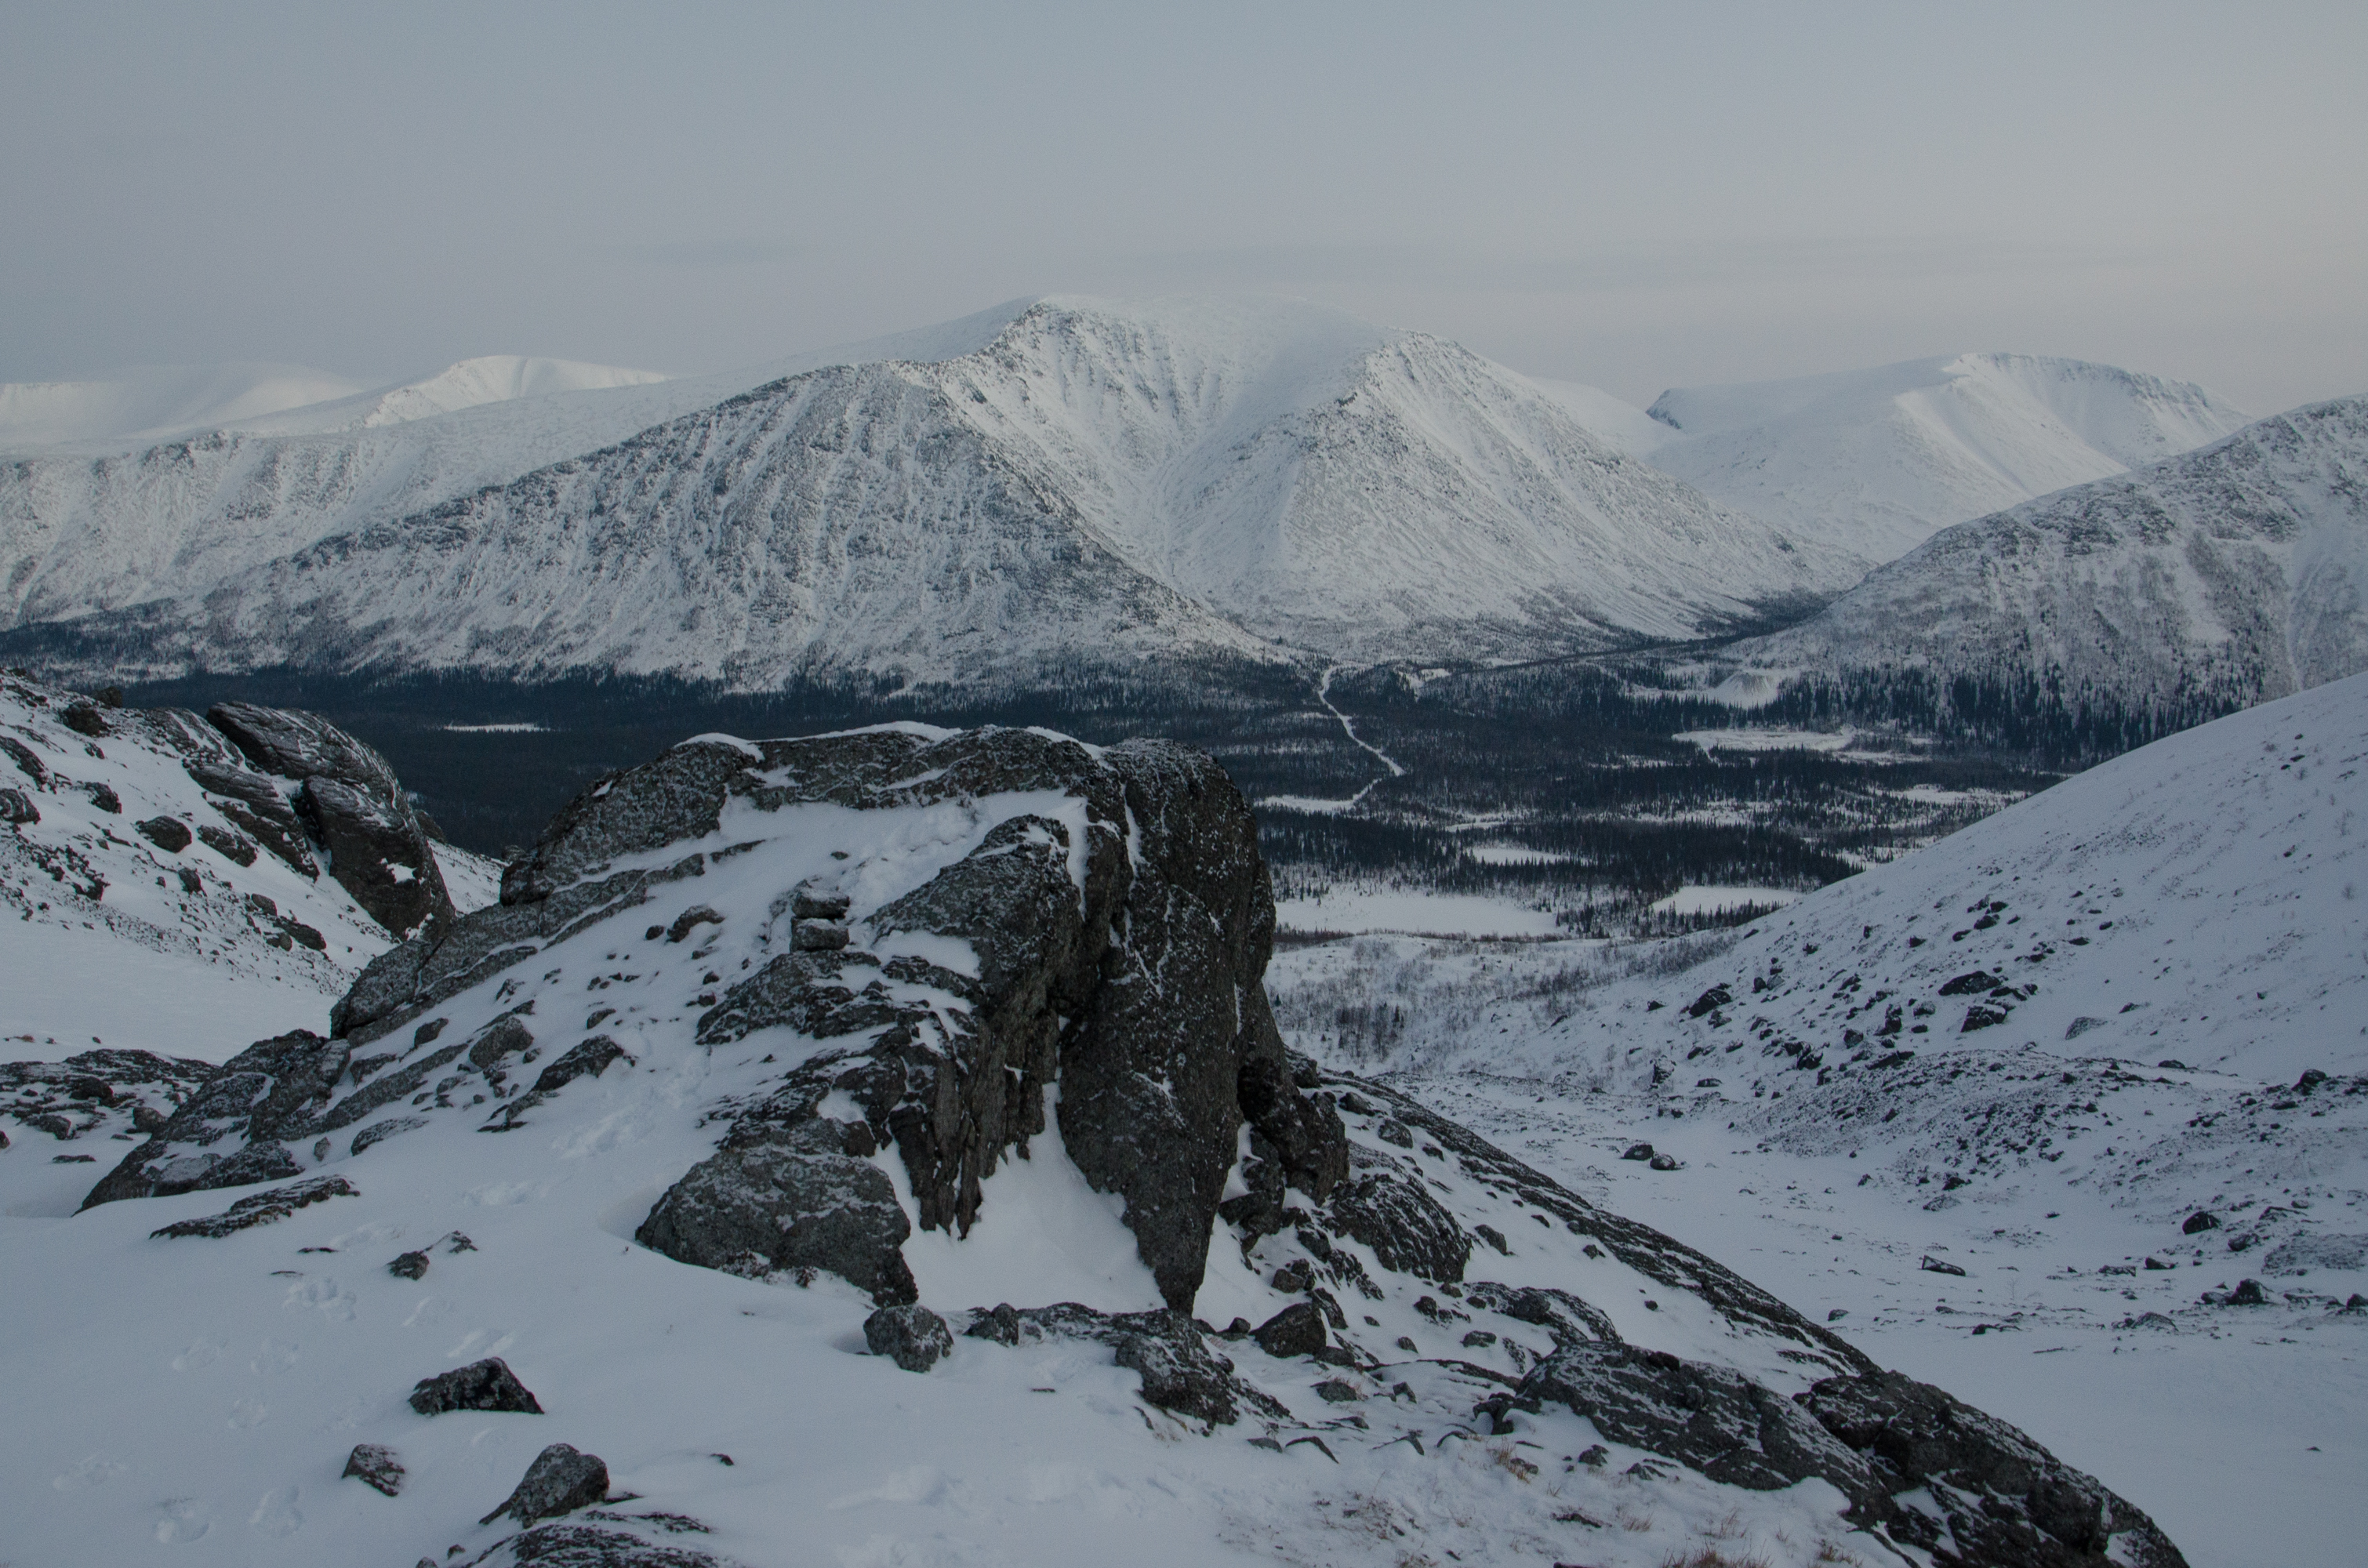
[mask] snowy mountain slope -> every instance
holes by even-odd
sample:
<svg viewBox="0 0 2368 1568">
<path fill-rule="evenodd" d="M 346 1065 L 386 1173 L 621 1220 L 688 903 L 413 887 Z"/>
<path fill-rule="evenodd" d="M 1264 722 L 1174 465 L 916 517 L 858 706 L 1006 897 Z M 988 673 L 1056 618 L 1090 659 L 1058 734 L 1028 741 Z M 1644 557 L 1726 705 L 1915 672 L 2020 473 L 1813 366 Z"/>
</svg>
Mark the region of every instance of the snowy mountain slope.
<svg viewBox="0 0 2368 1568">
<path fill-rule="evenodd" d="M 128 614 L 60 628 L 84 659 L 231 668 L 282 662 L 548 673 L 574 666 L 671 671 L 757 687 L 807 672 L 867 670 L 958 681 L 1058 658 L 1133 659 L 1168 650 L 1265 655 L 1265 642 L 1356 655 L 1480 657 L 1704 633 L 1834 591 L 1857 576 L 1857 562 L 1791 543 L 1609 449 L 1528 384 L 1453 347 L 1292 302 L 1053 301 L 1030 306 L 980 350 L 939 362 L 886 361 L 798 375 L 598 451 L 412 517 L 375 524 Z"/>
<path fill-rule="evenodd" d="M 934 377 L 1016 466 L 1072 499 L 1089 527 L 1137 569 L 1264 637 L 1347 658 L 1505 655 L 1633 639 L 1682 637 L 1855 581 L 1859 562 L 1816 551 L 1713 506 L 1600 440 L 1555 398 L 1456 346 L 1292 301 L 1110 301 L 1053 298 L 1028 312 L 986 351 L 937 366 Z"/>
<path fill-rule="evenodd" d="M 2135 710 L 2185 703 L 2233 707 L 2324 683 L 2368 667 L 2368 397 L 2317 403 L 2262 421 L 2215 445 L 1945 530 L 1794 628 L 1732 649 L 1748 665 L 1822 671 L 1908 666 L 2002 679 L 2059 681 L 2066 702 L 2089 693 Z"/>
<path fill-rule="evenodd" d="M 705 736 L 579 799 L 510 873 L 507 903 L 377 964 L 339 1011 L 347 1034 L 262 1041 L 212 1080 L 147 1067 L 146 1092 L 171 1107 L 81 1212 L 24 1217 L 1 1238 L 17 1329 L 0 1368 L 45 1417 L 0 1432 L 12 1551 L 26 1563 L 112 1560 L 174 1544 L 178 1557 L 253 1562 L 1406 1562 L 1411 1554 L 1644 1567 L 1712 1550 L 1790 1563 L 2031 1562 L 2175 1568 L 2184 1560 L 2137 1510 L 2019 1435 L 1934 1391 L 1878 1372 L 1846 1342 L 1711 1260 L 1556 1187 L 1549 1178 L 1389 1090 L 1283 1063 L 1255 978 L 1271 926 L 1247 807 L 1189 756 L 1155 744 L 1095 751 L 1037 732 L 965 734 L 908 727 L 760 744 Z M 1148 1261 L 1178 1195 L 1121 1204 L 1088 1172 L 1214 1157 L 1203 1270 L 1185 1300 Z M 556 1524 L 487 1511 L 554 1442 L 601 1456 L 604 1471 Z M 1103 1077 L 1101 1054 L 1138 1048 L 1117 992 L 1195 1018 L 1156 1083 Z M 742 1233 L 750 1250 L 690 1267 L 680 1221 L 700 1203 L 780 1205 L 779 1224 Z M 857 1290 L 850 1259 L 879 1245 L 841 1221 L 890 1219 L 907 1288 Z M 1004 1073 L 952 1074 L 953 1054 L 1008 1069 L 1042 1094 L 1042 1121 L 1016 1128 L 972 1119 L 1005 1096 Z M 474 1400 L 437 1376 L 498 1356 L 532 1403 Z M 943 1134 L 973 1176 L 954 1212 L 932 1210 Z M 291 1168 L 263 1190 L 209 1184 L 241 1161 Z M 1169 1115 L 1225 1110 L 1207 1146 L 1168 1134 Z M 0 1173 L 56 1145 L 28 1130 Z M 1029 1044 L 1034 1018 L 1058 1016 L 1057 1050 Z M 1881 1440 L 1896 1425 L 1924 1435 L 1913 1447 Z"/>
<path fill-rule="evenodd" d="M 235 363 L 227 365 L 139 367 L 110 379 L 77 381 L 0 383 L 0 453 L 26 453 L 51 447 L 99 443 L 133 444 L 194 429 L 211 428 L 352 397 L 363 390 L 359 383 L 326 371 L 278 364 Z"/>
<path fill-rule="evenodd" d="M 248 797 L 293 791 L 295 784 L 257 772 L 223 733 L 194 713 L 108 709 L 13 676 L 0 683 L 0 1033 L 23 1055 L 100 1046 L 217 1061 L 260 1035 L 324 1023 L 329 1006 L 393 937 L 341 881 L 322 870 L 323 847 L 293 812 L 283 825 L 263 818 Z M 479 858 L 442 845 L 436 851 L 462 908 L 491 902 Z"/>
<path fill-rule="evenodd" d="M 1947 1044 L 1985 1051 L 2026 1041 L 2069 1055 L 2152 1065 L 2164 1057 L 2249 1080 L 2291 1081 L 2306 1070 L 2368 1074 L 2368 676 L 2356 676 L 2169 737 L 2080 773 L 1933 845 L 1805 897 L 1683 978 L 1611 986 L 1533 1047 L 1536 1063 L 1622 1076 L 1664 1062 L 1670 1077 L 1721 1074 L 1729 1101 L 1752 1085 L 1802 1092 L 1804 1056 L 1829 1076 L 1861 1076 L 1873 1057 Z M 1716 979 L 1728 996 L 1696 1014 L 1690 1006 Z M 1689 1070 L 1689 1051 L 1717 1060 Z"/>
<path fill-rule="evenodd" d="M 1672 389 L 1648 413 L 1664 426 L 1661 441 L 1638 454 L 1729 506 L 1766 519 L 1801 539 L 1819 540 L 1881 562 L 1900 556 L 1942 528 L 2207 444 L 2242 427 L 2248 417 L 2200 387 L 2084 361 L 2007 354 L 1971 354 L 1764 383 Z"/>
<path fill-rule="evenodd" d="M 2358 846 L 2368 817 L 2368 676 L 2355 676 L 2191 730 L 2080 774 L 1930 846 L 1803 899 L 1674 973 L 1632 949 L 1627 975 L 1574 992 L 1557 971 L 1619 968 L 1593 943 L 1545 943 L 1474 951 L 1429 943 L 1365 976 L 1362 999 L 1461 1015 L 1451 1037 L 1413 1017 L 1390 1082 L 1528 1158 L 1590 1199 L 1651 1222 L 1745 1272 L 1911 1375 L 1980 1391 L 1989 1408 L 2065 1452 L 2092 1454 L 2103 1479 L 2141 1498 L 2197 1561 L 2342 1565 L 2356 1558 L 2368 1449 L 2357 1430 L 2367 1311 L 2368 1234 L 2368 882 Z M 1380 942 L 1286 954 L 1268 982 L 1294 1045 L 1326 1047 L 1318 1031 L 1291 1032 L 1345 963 L 1385 959 Z M 1639 1142 L 1677 1163 L 1664 1171 L 1621 1156 Z M 2251 1278 L 2262 1304 L 2231 1300 Z"/>
<path fill-rule="evenodd" d="M 1561 403 L 1594 436 L 1631 457 L 1643 458 L 1673 437 L 1671 427 L 1651 417 L 1646 411 L 1591 384 L 1530 376 L 1527 380 Z"/>
<path fill-rule="evenodd" d="M 269 416 L 190 420 L 198 433 L 164 443 L 119 440 L 72 452 L 0 459 L 0 625 L 68 617 L 171 595 L 199 592 L 223 576 L 337 534 L 386 523 L 590 450 L 768 381 L 827 365 L 966 353 L 995 335 L 1025 303 L 1015 302 L 940 325 L 709 376 L 632 383 L 645 373 L 516 358 L 465 361 L 425 381 L 354 397 L 349 382 L 318 388 Z"/>
</svg>

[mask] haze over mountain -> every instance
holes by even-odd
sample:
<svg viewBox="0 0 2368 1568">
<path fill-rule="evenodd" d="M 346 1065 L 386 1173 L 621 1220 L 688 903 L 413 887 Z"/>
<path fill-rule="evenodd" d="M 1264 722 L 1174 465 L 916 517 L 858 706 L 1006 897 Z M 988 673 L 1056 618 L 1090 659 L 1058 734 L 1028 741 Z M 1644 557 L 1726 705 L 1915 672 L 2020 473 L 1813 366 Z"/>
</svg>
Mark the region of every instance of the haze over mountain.
<svg viewBox="0 0 2368 1568">
<path fill-rule="evenodd" d="M 215 366 L 159 366 L 133 368 L 111 378 L 65 381 L 0 383 L 0 453 L 20 453 L 63 446 L 135 444 L 348 398 L 364 391 L 363 384 L 330 372 L 287 364 L 233 363 Z"/>
<path fill-rule="evenodd" d="M 1892 560 L 1945 527 L 2208 443 L 2238 429 L 2249 417 L 2198 385 L 2073 359 L 1971 352 L 1876 368 L 1763 382 L 1671 389 L 1647 411 L 1660 429 L 1629 449 L 1727 506 L 1875 561 Z"/>
<path fill-rule="evenodd" d="M 260 506 L 219 506 L 217 480 L 170 555 L 142 525 L 142 482 L 188 466 L 179 450 L 122 460 L 120 500 L 92 464 L 77 508 L 40 505 L 43 474 L 17 466 L 19 537 L 38 544 L 40 514 L 73 513 L 89 536 L 115 532 L 115 572 L 92 585 L 89 563 L 109 553 L 82 540 L 17 551 L 20 625 L 172 591 L 176 597 L 63 628 L 88 657 L 142 666 L 450 668 L 541 676 L 573 667 L 670 671 L 753 687 L 834 668 L 947 680 L 1106 649 L 1123 658 L 1167 647 L 1249 653 L 1267 642 L 1340 659 L 1516 657 L 1709 634 L 1813 604 L 1855 581 L 1864 562 L 1725 510 L 1594 437 L 1559 399 L 1451 344 L 1292 301 L 1049 300 L 936 331 L 944 358 L 877 359 L 791 377 L 601 449 L 587 437 L 689 394 L 686 382 L 504 403 L 404 427 L 394 483 L 358 483 L 352 437 L 269 449 L 245 486 Z M 589 453 L 434 507 L 435 491 L 561 449 Z"/>
<path fill-rule="evenodd" d="M 1749 665 L 1820 673 L 1907 668 L 2012 683 L 2054 681 L 2068 701 L 2087 692 L 2131 709 L 2201 704 L 2206 711 L 2243 706 L 2368 670 L 2368 396 L 2321 403 L 2260 421 L 2215 444 L 1943 530 L 1920 548 L 1878 570 L 1809 621 L 1730 650 Z"/>
</svg>

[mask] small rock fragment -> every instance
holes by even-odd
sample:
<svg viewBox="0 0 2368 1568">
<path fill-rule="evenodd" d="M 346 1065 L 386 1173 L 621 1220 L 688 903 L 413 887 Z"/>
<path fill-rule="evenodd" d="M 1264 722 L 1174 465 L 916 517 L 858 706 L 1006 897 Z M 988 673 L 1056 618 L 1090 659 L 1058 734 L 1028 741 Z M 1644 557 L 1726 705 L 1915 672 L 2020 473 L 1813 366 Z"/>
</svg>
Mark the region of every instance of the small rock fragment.
<svg viewBox="0 0 2368 1568">
<path fill-rule="evenodd" d="M 1964 1277 L 1967 1270 L 1956 1265 L 1931 1257 L 1928 1255 L 1921 1258 L 1918 1267 L 1923 1270 L 1951 1276 Z"/>
<path fill-rule="evenodd" d="M 415 1281 L 423 1278 L 428 1268 L 430 1261 L 428 1254 L 423 1250 L 414 1250 L 401 1255 L 387 1265 L 387 1270 L 392 1276 Z"/>
<path fill-rule="evenodd" d="M 1646 1142 L 1635 1142 L 1629 1146 L 1621 1156 L 1623 1160 L 1643 1161 L 1649 1161 L 1653 1159 L 1655 1152 L 1652 1146 Z"/>
<path fill-rule="evenodd" d="M 341 1478 L 356 1478 L 390 1498 L 398 1495 L 407 1473 L 390 1447 L 366 1443 L 355 1446 L 348 1456 Z"/>
</svg>

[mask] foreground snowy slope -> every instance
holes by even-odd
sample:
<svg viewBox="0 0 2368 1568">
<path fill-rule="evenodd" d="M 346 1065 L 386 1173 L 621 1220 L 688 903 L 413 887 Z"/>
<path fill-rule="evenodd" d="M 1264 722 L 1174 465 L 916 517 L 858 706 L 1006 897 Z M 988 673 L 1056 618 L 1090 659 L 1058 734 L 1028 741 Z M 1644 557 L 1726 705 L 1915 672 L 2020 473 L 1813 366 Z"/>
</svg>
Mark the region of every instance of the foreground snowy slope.
<svg viewBox="0 0 2368 1568">
<path fill-rule="evenodd" d="M 1646 1219 L 1851 1327 L 1867 1348 L 1918 1376 L 1982 1390 L 1990 1408 L 2135 1489 L 2199 1562 L 2339 1565 L 2355 1558 L 2368 1457 L 2355 1415 L 2368 1390 L 2368 676 L 2361 675 L 2202 726 L 2090 769 L 1930 847 L 1804 898 L 1690 968 L 1526 1001 L 1514 980 L 1496 978 L 1497 1006 L 1464 1003 L 1462 1033 L 1397 1060 L 1399 1086 L 1509 1144 L 1591 1198 Z M 1491 960 L 1513 975 L 1594 959 L 1548 944 Z M 1470 958 L 1412 959 L 1470 968 L 1475 993 L 1493 983 Z M 1326 949 L 1289 960 L 1320 982 Z M 1642 1142 L 1676 1168 L 1620 1158 Z"/>
<path fill-rule="evenodd" d="M 1852 371 L 1760 383 L 1672 389 L 1651 406 L 1661 438 L 1638 453 L 1722 503 L 1808 538 L 1881 562 L 1898 557 L 1942 528 L 2207 444 L 2241 427 L 2248 417 L 2198 386 L 2078 360 L 2005 354 L 1965 354 Z"/>
<path fill-rule="evenodd" d="M 223 728 L 192 712 L 124 710 L 12 676 L 0 679 L 0 1030 L 12 1056 L 62 1056 L 97 1045 L 218 1062 L 261 1034 L 321 1024 L 361 967 L 416 921 L 404 888 L 445 889 L 463 909 L 491 901 L 479 858 L 422 839 L 407 847 L 391 801 L 370 801 L 324 778 L 318 796 L 348 804 L 324 821 L 288 758 L 260 764 Z M 340 762 L 324 752 L 309 767 L 314 776 L 336 770 L 369 790 L 368 753 L 323 725 L 312 733 L 352 748 Z M 374 852 L 357 829 L 382 805 L 390 820 L 375 854 L 387 880 L 366 881 Z M 222 709 L 228 723 L 269 710 Z M 341 851 L 332 872 L 326 833 Z"/>
<path fill-rule="evenodd" d="M 2306 1070 L 2368 1071 L 2368 676 L 2355 676 L 2160 741 L 2078 775 L 1927 848 L 1816 892 L 1772 917 L 1713 963 L 1730 1000 L 1695 1014 L 1690 979 L 1610 992 L 1537 1047 L 1568 1065 L 1616 1073 L 1660 1062 L 1681 1074 L 1687 1052 L 1706 1043 L 1732 1098 L 1749 1082 L 1795 1088 L 1794 1051 L 1766 1049 L 1759 1036 L 1798 1044 L 1834 1073 L 1852 1072 L 1850 1057 L 1945 1045 L 1988 1050 L 2024 1040 L 2152 1065 L 2166 1056 L 2251 1079 L 2290 1080 Z M 1974 972 L 1998 976 L 1995 984 L 1947 986 Z"/>
<path fill-rule="evenodd" d="M 1815 618 L 1770 637 L 1737 643 L 1729 653 L 1748 664 L 1823 677 L 1909 670 L 1980 678 L 2009 689 L 2044 688 L 2044 702 L 2194 716 L 2283 695 L 2368 668 L 2368 397 L 2310 405 L 2255 424 L 2214 445 L 1946 529 L 1909 554 L 1880 569 Z"/>
<path fill-rule="evenodd" d="M 339 1034 L 265 1040 L 195 1085 L 172 1064 L 73 1063 L 136 1112 L 20 1113 L 0 1162 L 43 1161 L 96 1137 L 120 1156 L 69 1218 L 65 1201 L 0 1233 L 13 1313 L 0 1373 L 42 1419 L 1 1429 L 0 1500 L 22 1563 L 127 1560 L 165 1544 L 193 1562 L 580 1562 L 674 1568 L 721 1562 L 1696 1562 L 2182 1564 L 2142 1512 L 2001 1423 L 1895 1374 L 1710 1258 L 1592 1204 L 1408 1098 L 1285 1057 L 1260 986 L 1273 916 L 1248 808 L 1205 758 L 1154 742 L 1098 750 L 1039 732 L 948 733 L 906 726 L 780 743 L 702 737 L 586 792 L 504 876 L 504 903 L 437 927 L 376 960 L 335 1013 Z M 17 1067 L 25 1099 L 71 1100 L 75 1085 Z"/>
<path fill-rule="evenodd" d="M 934 361 L 882 360 L 795 376 L 416 515 L 346 507 L 340 531 L 256 566 L 258 530 L 207 524 L 172 559 L 182 583 L 143 555 L 96 589 L 82 579 L 114 546 L 60 539 L 47 557 L 73 593 L 29 571 L 18 619 L 57 621 L 23 644 L 86 666 L 238 668 L 279 663 L 543 675 L 575 666 L 674 672 L 760 687 L 803 674 L 867 671 L 951 681 L 1107 652 L 1120 662 L 1165 651 L 1255 653 L 1265 643 L 1357 658 L 1498 656 L 1702 635 L 1815 603 L 1856 580 L 1864 563 L 1726 511 L 1594 437 L 1558 399 L 1453 346 L 1292 301 L 1050 301 L 1033 303 L 973 351 Z M 581 394 L 518 407 L 615 410 Z M 175 596 L 74 622 L 77 608 Z M 406 426 L 486 434 L 492 418 Z M 615 396 L 679 395 L 675 383 Z"/>
<path fill-rule="evenodd" d="M 29 452 L 0 463 L 0 624 L 67 617 L 204 588 L 226 574 L 288 553 L 324 537 L 385 523 L 624 438 L 649 426 L 816 366 L 963 354 L 988 339 L 1020 310 L 1024 301 L 925 329 L 705 377 L 650 381 L 648 373 L 509 356 L 463 361 L 423 381 L 359 394 L 349 383 L 307 385 L 268 408 L 216 400 L 179 424 L 186 433 L 167 442 L 105 438 L 69 453 Z"/>
</svg>

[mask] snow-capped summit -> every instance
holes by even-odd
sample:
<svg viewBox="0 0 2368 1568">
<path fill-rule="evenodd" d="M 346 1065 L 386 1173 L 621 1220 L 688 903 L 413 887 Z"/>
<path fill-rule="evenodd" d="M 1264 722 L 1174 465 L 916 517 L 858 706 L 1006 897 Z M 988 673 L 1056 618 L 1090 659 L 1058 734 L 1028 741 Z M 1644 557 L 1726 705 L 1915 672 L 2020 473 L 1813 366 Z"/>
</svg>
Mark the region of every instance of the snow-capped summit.
<svg viewBox="0 0 2368 1568">
<path fill-rule="evenodd" d="M 1647 459 L 1723 503 L 1804 535 L 1882 562 L 1899 556 L 1941 528 L 2207 444 L 2238 429 L 2249 417 L 2200 386 L 2077 359 L 1976 352 L 1776 381 L 1675 389 L 1664 392 L 1647 413 L 1667 429 Z"/>
</svg>

